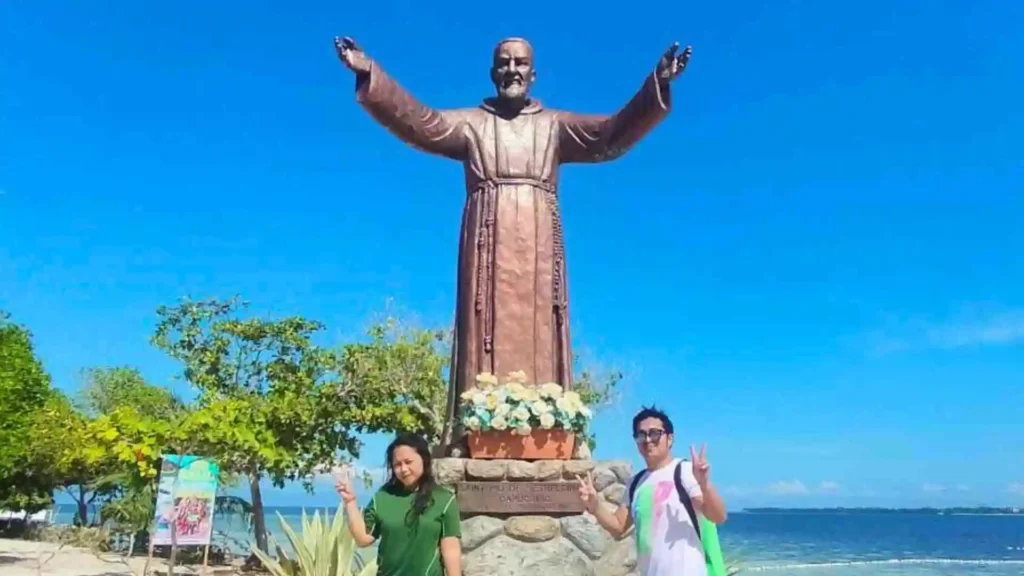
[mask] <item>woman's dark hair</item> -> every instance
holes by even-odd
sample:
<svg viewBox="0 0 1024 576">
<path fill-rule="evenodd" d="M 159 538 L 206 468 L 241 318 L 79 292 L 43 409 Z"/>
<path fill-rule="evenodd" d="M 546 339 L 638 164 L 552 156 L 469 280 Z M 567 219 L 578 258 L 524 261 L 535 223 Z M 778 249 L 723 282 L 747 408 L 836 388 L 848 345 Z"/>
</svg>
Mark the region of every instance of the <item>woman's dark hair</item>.
<svg viewBox="0 0 1024 576">
<path fill-rule="evenodd" d="M 386 467 L 388 471 L 388 477 L 385 487 L 393 489 L 402 487 L 401 483 L 395 476 L 392 463 L 395 450 L 399 447 L 404 446 L 412 448 L 421 458 L 423 462 L 423 472 L 416 488 L 416 494 L 412 510 L 412 517 L 407 519 L 411 521 L 419 517 L 431 505 L 433 492 L 437 485 L 433 476 L 432 459 L 426 440 L 420 436 L 409 433 L 401 433 L 388 446 L 386 452 Z"/>
</svg>

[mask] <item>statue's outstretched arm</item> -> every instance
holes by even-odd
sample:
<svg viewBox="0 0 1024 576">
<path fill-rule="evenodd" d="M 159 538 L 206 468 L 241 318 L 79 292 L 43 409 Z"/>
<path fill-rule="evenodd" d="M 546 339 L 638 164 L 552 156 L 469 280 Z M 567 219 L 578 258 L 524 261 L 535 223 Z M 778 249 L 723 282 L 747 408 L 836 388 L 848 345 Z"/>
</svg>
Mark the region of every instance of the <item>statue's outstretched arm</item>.
<svg viewBox="0 0 1024 576">
<path fill-rule="evenodd" d="M 462 123 L 456 112 L 439 111 L 422 104 L 386 73 L 379 65 L 371 59 L 349 38 L 335 39 L 336 49 L 342 62 L 356 74 L 356 92 L 357 100 L 375 120 L 406 143 L 427 152 L 458 160 L 462 160 L 466 148 Z"/>
<path fill-rule="evenodd" d="M 559 160 L 563 163 L 594 163 L 616 159 L 628 151 L 667 116 L 671 108 L 671 95 L 670 82 L 680 75 L 688 63 L 691 50 L 688 46 L 682 54 L 676 55 L 678 44 L 674 44 L 662 57 L 655 71 L 649 75 L 636 95 L 617 113 L 610 115 L 594 115 L 558 112 Z"/>
</svg>

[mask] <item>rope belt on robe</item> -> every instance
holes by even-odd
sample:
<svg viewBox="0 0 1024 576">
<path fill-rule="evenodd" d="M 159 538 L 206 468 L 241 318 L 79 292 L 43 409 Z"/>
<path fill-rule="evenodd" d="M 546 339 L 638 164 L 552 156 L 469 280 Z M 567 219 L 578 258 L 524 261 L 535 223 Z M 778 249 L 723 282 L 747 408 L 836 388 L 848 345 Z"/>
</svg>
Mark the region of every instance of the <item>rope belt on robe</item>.
<svg viewBox="0 0 1024 576">
<path fill-rule="evenodd" d="M 566 303 L 562 283 L 562 274 L 564 263 L 564 242 L 556 187 L 552 183 L 535 178 L 493 178 L 479 181 L 473 191 L 478 193 L 486 191 L 482 212 L 484 219 L 484 225 L 478 228 L 476 243 L 477 247 L 477 272 L 475 302 L 475 311 L 484 313 L 484 351 L 490 353 L 493 349 L 493 306 L 484 306 L 493 293 L 494 273 L 494 227 L 496 219 L 495 195 L 499 185 L 528 185 L 545 190 L 544 198 L 551 217 L 553 252 L 552 287 L 553 306 L 556 313 L 564 310 Z"/>
</svg>

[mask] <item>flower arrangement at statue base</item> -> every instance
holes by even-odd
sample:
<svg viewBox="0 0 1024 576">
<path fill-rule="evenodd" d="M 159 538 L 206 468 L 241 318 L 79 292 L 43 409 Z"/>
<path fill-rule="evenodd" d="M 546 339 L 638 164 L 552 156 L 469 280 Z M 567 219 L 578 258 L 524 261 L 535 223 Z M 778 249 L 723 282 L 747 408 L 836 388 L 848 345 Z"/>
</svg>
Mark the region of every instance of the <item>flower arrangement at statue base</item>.
<svg viewBox="0 0 1024 576">
<path fill-rule="evenodd" d="M 560 384 L 527 385 L 525 372 L 517 371 L 509 374 L 502 385 L 495 375 L 486 373 L 476 376 L 476 386 L 465 391 L 460 398 L 460 421 L 467 431 L 470 457 L 476 459 L 516 459 L 529 460 L 552 459 L 571 459 L 576 436 L 585 431 L 593 414 L 574 391 L 564 391 Z"/>
</svg>

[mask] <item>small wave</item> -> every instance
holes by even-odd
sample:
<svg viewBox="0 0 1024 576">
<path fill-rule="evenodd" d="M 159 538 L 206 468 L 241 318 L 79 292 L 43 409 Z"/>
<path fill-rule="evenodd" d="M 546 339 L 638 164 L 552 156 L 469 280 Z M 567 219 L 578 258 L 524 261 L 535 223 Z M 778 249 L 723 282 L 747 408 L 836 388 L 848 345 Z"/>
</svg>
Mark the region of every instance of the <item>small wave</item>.
<svg viewBox="0 0 1024 576">
<path fill-rule="evenodd" d="M 1024 565 L 1024 560 L 977 560 L 934 558 L 923 558 L 919 559 L 891 559 L 811 563 L 747 566 L 742 567 L 743 572 L 761 572 L 783 570 L 859 566 L 886 565 L 923 565 L 936 564 L 982 566 L 991 565 Z"/>
</svg>

